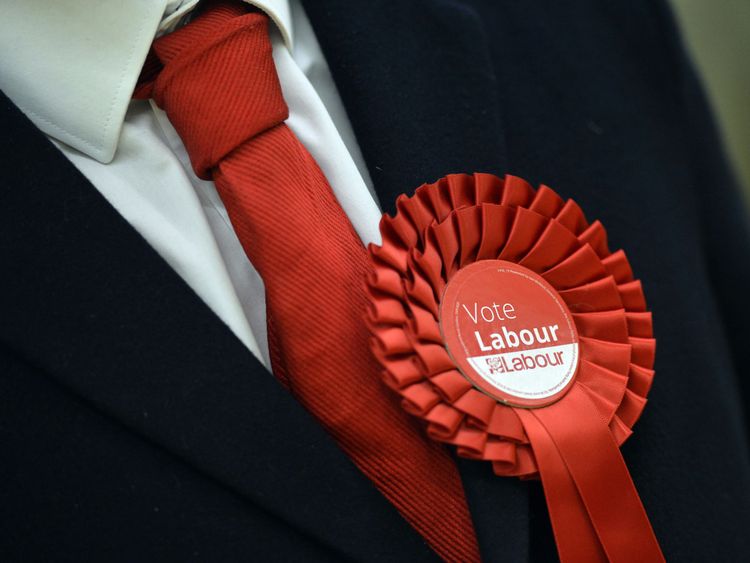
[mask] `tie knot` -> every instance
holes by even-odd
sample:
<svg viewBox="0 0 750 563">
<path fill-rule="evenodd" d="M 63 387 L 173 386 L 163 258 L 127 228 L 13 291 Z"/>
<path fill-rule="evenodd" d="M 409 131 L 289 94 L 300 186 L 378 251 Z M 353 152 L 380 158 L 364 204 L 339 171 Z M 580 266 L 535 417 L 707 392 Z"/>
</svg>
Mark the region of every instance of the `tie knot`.
<svg viewBox="0 0 750 563">
<path fill-rule="evenodd" d="M 153 83 L 152 96 L 159 107 L 164 109 L 185 145 L 196 173 L 202 179 L 210 179 L 212 170 L 220 160 L 245 141 L 282 122 L 288 117 L 288 109 L 283 99 L 281 89 L 273 60 L 266 16 L 260 13 L 248 13 L 240 3 L 215 3 L 184 27 L 155 41 L 153 48 L 163 68 Z"/>
</svg>

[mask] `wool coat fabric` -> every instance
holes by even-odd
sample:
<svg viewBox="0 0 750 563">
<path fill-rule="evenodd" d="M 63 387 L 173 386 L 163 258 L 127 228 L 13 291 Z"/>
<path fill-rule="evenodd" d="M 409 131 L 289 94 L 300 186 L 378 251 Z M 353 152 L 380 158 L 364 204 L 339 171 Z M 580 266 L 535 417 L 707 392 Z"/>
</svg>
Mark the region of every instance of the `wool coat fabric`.
<svg viewBox="0 0 750 563">
<path fill-rule="evenodd" d="M 395 5 L 380 1 L 320 0 L 304 3 L 344 103 L 383 209 L 392 212 L 397 195 L 453 172 L 509 173 L 549 185 L 606 225 L 612 248 L 625 248 L 653 310 L 657 342 L 656 377 L 646 410 L 622 452 L 668 561 L 740 561 L 750 548 L 750 467 L 745 414 L 749 399 L 750 240 L 745 210 L 699 84 L 663 1 L 536 3 L 487 0 L 421 0 Z M 430 561 L 436 557 L 301 406 L 266 371 L 233 334 L 37 129 L 3 96 L 0 107 L 0 389 L 0 558 L 4 561 L 333 561 Z M 488 464 L 456 459 L 485 561 L 555 561 L 556 554 L 540 484 L 495 477 Z"/>
</svg>

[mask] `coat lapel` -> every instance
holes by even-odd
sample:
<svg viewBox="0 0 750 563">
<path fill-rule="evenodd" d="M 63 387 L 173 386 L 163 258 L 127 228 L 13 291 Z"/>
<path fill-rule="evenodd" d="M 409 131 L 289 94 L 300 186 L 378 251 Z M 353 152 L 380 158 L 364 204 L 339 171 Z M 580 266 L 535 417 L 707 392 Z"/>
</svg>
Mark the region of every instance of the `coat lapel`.
<svg viewBox="0 0 750 563">
<path fill-rule="evenodd" d="M 497 81 L 487 47 L 487 38 L 478 16 L 471 8 L 446 1 L 401 2 L 397 8 L 385 2 L 352 3 L 345 0 L 304 3 L 345 106 L 384 211 L 393 212 L 397 195 L 411 192 L 420 184 L 433 181 L 449 173 L 478 171 L 504 174 L 508 166 Z M 457 459 L 483 557 L 487 561 L 502 559 L 524 560 L 529 557 L 530 532 L 529 523 L 531 502 L 531 517 L 546 526 L 546 512 L 538 485 L 494 477 L 488 464 Z"/>
<path fill-rule="evenodd" d="M 410 193 L 422 183 L 434 181 L 448 173 L 477 171 L 505 173 L 506 153 L 498 101 L 498 86 L 488 51 L 486 38 L 477 14 L 470 7 L 431 0 L 401 3 L 396 7 L 386 2 L 351 3 L 344 0 L 329 0 L 325 2 L 305 1 L 305 6 L 347 111 L 384 211 L 392 211 L 399 193 Z"/>
<path fill-rule="evenodd" d="M 0 192 L 0 258 L 5 266 L 0 281 L 0 342 L 57 381 L 148 440 L 159 445 L 274 515 L 346 556 L 360 560 L 386 560 L 403 556 L 416 561 L 434 557 L 396 512 L 349 461 L 312 417 L 289 395 L 213 313 L 44 136 L 1 94 L 0 121 L 5 125 L 0 140 L 0 166 L 4 172 Z"/>
</svg>

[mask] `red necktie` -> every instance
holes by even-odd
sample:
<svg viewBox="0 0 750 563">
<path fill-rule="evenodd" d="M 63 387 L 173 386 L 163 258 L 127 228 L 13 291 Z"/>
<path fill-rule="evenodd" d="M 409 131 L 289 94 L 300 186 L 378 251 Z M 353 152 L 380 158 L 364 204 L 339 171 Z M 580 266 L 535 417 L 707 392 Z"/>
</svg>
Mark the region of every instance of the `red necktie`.
<svg viewBox="0 0 750 563">
<path fill-rule="evenodd" d="M 480 558 L 459 475 L 453 462 L 442 446 L 430 441 L 381 383 L 377 364 L 369 352 L 368 333 L 362 319 L 367 306 L 364 283 L 368 263 L 365 250 L 315 162 L 284 122 L 288 115 L 271 54 L 265 15 L 247 12 L 241 4 L 215 3 L 188 25 L 156 41 L 153 47 L 162 68 L 147 65 L 137 96 L 150 96 L 163 108 L 183 140 L 197 176 L 214 181 L 243 248 L 265 282 L 269 340 L 273 372 L 334 437 L 342 449 L 442 558 L 453 561 L 475 561 Z"/>
</svg>

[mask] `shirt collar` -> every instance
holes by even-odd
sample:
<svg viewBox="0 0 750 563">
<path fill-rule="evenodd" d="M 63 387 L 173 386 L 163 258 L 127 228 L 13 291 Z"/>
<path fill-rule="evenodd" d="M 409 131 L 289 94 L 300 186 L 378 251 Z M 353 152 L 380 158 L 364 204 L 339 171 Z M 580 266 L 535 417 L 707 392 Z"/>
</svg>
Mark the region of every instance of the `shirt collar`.
<svg viewBox="0 0 750 563">
<path fill-rule="evenodd" d="M 6 4 L 0 24 L 0 89 L 45 133 L 103 163 L 110 162 L 114 156 L 127 109 L 142 66 L 155 36 L 173 30 L 197 4 L 199 0 L 130 0 L 126 2 L 90 2 L 86 0 L 26 0 Z M 292 30 L 289 0 L 247 0 L 267 13 L 277 25 L 286 44 L 291 50 Z"/>
</svg>

